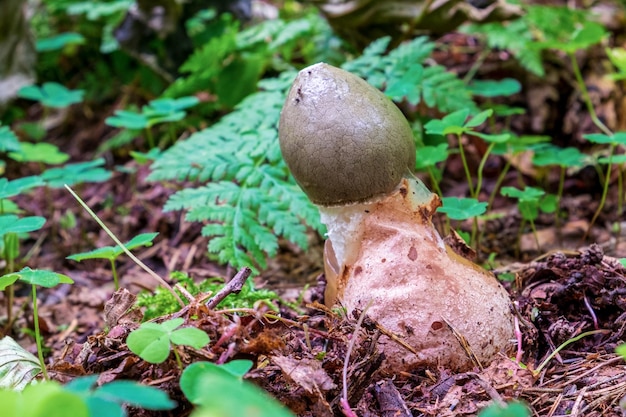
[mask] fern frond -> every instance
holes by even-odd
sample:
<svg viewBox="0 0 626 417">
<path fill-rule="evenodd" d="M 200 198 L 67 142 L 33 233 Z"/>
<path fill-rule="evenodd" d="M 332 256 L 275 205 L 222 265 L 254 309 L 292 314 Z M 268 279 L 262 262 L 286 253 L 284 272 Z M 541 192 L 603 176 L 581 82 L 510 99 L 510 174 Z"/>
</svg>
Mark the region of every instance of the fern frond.
<svg viewBox="0 0 626 417">
<path fill-rule="evenodd" d="M 235 111 L 227 115 L 214 125 L 193 135 L 186 141 L 177 143 L 154 162 L 149 180 L 185 180 L 209 182 L 206 186 L 185 189 L 173 194 L 165 205 L 164 210 L 187 210 L 186 221 L 204 222 L 203 235 L 210 237 L 208 250 L 216 254 L 220 262 L 229 263 L 237 268 L 246 266 L 258 269 L 266 268 L 266 257 L 276 255 L 278 247 L 278 238 L 283 237 L 303 248 L 307 247 L 306 223 L 322 234 L 324 227 L 320 224 L 317 210 L 294 182 L 281 156 L 277 135 L 277 124 L 286 93 L 285 88 L 290 84 L 296 74 L 291 73 L 289 81 L 281 84 L 284 88 L 256 93 L 243 100 Z"/>
<path fill-rule="evenodd" d="M 384 56 L 384 52 L 389 43 L 390 38 L 382 38 L 374 42 L 364 50 L 363 55 L 343 65 L 344 69 L 357 74 L 373 85 L 381 89 L 391 98 L 396 101 L 401 101 L 405 99 L 411 104 L 416 105 L 422 102 L 427 106 L 436 108 L 445 113 L 467 108 L 477 110 L 470 91 L 462 80 L 441 66 L 428 64 L 426 61 L 436 45 L 425 37 L 420 37 L 408 42 L 404 43 Z"/>
</svg>

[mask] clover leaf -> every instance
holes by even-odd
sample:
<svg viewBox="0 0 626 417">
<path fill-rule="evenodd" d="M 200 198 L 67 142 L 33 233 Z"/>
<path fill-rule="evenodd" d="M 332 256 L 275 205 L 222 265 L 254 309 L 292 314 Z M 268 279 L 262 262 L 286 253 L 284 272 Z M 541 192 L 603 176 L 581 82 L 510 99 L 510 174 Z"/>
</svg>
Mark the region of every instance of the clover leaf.
<svg viewBox="0 0 626 417">
<path fill-rule="evenodd" d="M 207 345 L 210 341 L 208 335 L 202 330 L 192 327 L 178 329 L 178 327 L 184 323 L 184 319 L 180 318 L 175 318 L 159 324 L 150 322 L 144 323 L 136 330 L 132 332 L 127 339 L 127 344 L 130 350 L 146 361 L 152 363 L 161 363 L 165 361 L 170 353 L 171 345 L 191 346 L 197 350 Z M 178 353 L 174 350 L 176 357 L 180 364 Z"/>
<path fill-rule="evenodd" d="M 444 213 L 451 219 L 456 220 L 465 220 L 485 213 L 488 203 L 479 201 L 473 198 L 442 197 L 443 206 L 438 208 L 437 211 Z"/>
<path fill-rule="evenodd" d="M 61 108 L 66 107 L 72 104 L 78 103 L 83 100 L 84 90 L 70 90 L 60 84 L 52 82 L 47 82 L 40 86 L 31 85 L 23 87 L 19 90 L 18 95 L 20 97 L 40 102 L 44 106 L 48 107 Z"/>
</svg>

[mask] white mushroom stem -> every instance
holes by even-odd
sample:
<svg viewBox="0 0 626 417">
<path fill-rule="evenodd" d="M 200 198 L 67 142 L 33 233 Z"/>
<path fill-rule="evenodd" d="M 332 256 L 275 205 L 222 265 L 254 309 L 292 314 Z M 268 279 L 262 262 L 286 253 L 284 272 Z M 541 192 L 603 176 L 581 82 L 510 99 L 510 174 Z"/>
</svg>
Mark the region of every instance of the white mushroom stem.
<svg viewBox="0 0 626 417">
<path fill-rule="evenodd" d="M 367 315 L 387 329 L 396 333 L 419 353 L 415 354 L 390 340 L 382 344 L 381 349 L 386 355 L 388 369 L 396 371 L 409 369 L 418 366 L 442 366 L 455 370 L 468 370 L 480 363 L 487 364 L 501 352 L 511 350 L 514 331 L 509 296 L 492 274 L 456 254 L 446 246 L 431 222 L 432 215 L 440 203 L 438 196 L 429 192 L 419 180 L 405 177 L 396 190 L 386 197 L 369 202 L 340 208 L 321 208 L 323 221 L 327 224 L 329 233 L 325 255 L 327 282 L 327 303 L 334 303 L 335 298 L 349 313 L 356 309 L 362 310 L 368 305 Z M 465 345 L 458 337 L 465 338 Z"/>
</svg>

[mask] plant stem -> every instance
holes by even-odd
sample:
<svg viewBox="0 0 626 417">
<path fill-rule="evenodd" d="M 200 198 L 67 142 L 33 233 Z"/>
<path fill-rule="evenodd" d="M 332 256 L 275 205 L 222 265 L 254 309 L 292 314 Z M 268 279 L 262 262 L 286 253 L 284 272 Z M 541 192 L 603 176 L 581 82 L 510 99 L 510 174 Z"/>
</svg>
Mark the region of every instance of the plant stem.
<svg viewBox="0 0 626 417">
<path fill-rule="evenodd" d="M 37 294 L 36 289 L 36 285 L 32 285 L 33 309 L 33 319 L 34 325 L 35 337 L 37 348 L 38 356 L 44 379 L 49 380 L 49 377 L 47 373 L 45 362 L 43 357 L 42 344 L 40 330 L 38 315 Z"/>
<path fill-rule="evenodd" d="M 538 252 L 542 252 L 538 237 L 537 231 L 535 225 L 534 220 L 530 219 L 529 222 L 537 248 Z"/>
<path fill-rule="evenodd" d="M 488 204 L 487 211 L 491 211 L 495 197 L 510 168 L 511 164 L 509 160 L 507 160 L 505 165 L 498 177 L 495 184 L 488 201 Z"/>
<path fill-rule="evenodd" d="M 573 70 L 578 86 L 580 87 L 582 96 L 588 111 L 593 122 L 602 132 L 608 136 L 613 136 L 613 132 L 599 119 L 596 113 L 587 88 L 583 78 L 574 53 L 570 52 L 569 55 L 572 65 Z"/>
<path fill-rule="evenodd" d="M 146 130 L 146 136 L 149 148 L 152 149 L 155 147 L 154 138 L 152 133 L 150 127 L 148 127 L 144 130 Z"/>
<path fill-rule="evenodd" d="M 565 178 L 566 170 L 566 166 L 561 166 L 559 182 L 557 193 L 557 198 L 555 212 L 555 224 L 559 241 L 559 243 L 562 243 L 561 224 L 560 214 L 560 210 Z"/>
<path fill-rule="evenodd" d="M 431 180 L 432 186 L 437 194 L 441 197 L 443 195 L 438 182 L 431 167 L 426 168 Z"/>
<path fill-rule="evenodd" d="M 604 207 L 607 198 L 610 180 L 610 175 L 612 168 L 612 158 L 614 151 L 616 145 L 613 142 L 610 146 L 609 157 L 609 163 L 607 164 L 607 168 L 605 178 L 601 199 L 598 207 L 592 218 L 592 219 L 584 236 L 583 237 L 583 241 L 586 240 L 592 228 Z"/>
<path fill-rule="evenodd" d="M 173 346 L 173 352 L 178 366 L 181 372 L 183 370 L 183 366 L 182 361 L 179 354 L 177 350 L 177 346 Z"/>
<path fill-rule="evenodd" d="M 119 288 L 119 283 L 117 271 L 115 261 L 115 259 L 110 259 L 112 273 L 114 281 L 115 289 L 116 292 Z"/>
<path fill-rule="evenodd" d="M 491 142 L 488 147 L 480 162 L 478 169 L 477 178 L 477 182 L 475 192 L 476 195 L 475 198 L 478 198 L 482 187 L 483 177 L 483 170 L 489 155 L 495 146 L 495 142 Z"/>
<path fill-rule="evenodd" d="M 471 197 L 475 198 L 475 194 L 471 174 L 467 162 L 463 146 L 462 141 L 461 135 L 457 135 L 459 151 L 460 155 L 463 165 L 467 180 L 470 194 Z"/>
</svg>

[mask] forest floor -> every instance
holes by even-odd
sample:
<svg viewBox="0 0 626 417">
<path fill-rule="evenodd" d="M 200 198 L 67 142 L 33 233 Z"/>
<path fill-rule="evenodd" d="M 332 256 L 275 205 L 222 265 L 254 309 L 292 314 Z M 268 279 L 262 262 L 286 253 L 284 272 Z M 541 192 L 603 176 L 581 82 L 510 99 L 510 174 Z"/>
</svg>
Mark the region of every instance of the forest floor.
<svg viewBox="0 0 626 417">
<path fill-rule="evenodd" d="M 483 369 L 451 375 L 444 367 L 394 375 L 385 374 L 375 342 L 386 338 L 371 323 L 356 331 L 354 318 L 341 318 L 323 306 L 323 241 L 312 233 L 310 250 L 302 251 L 285 242 L 262 275 L 251 277 L 259 287 L 273 289 L 286 299 L 295 300 L 303 293 L 297 312 L 291 304 L 281 303 L 281 321 L 265 319 L 262 306 L 253 314 L 238 317 L 216 313 L 197 303 L 183 313 L 186 323 L 207 331 L 213 342 L 207 351 L 184 350 L 183 361 L 251 358 L 256 365 L 246 378 L 257 383 L 300 416 L 340 416 L 339 401 L 348 340 L 355 334 L 357 338 L 348 369 L 348 401 L 358 416 L 453 416 L 474 415 L 492 401 L 523 400 L 536 416 L 623 416 L 620 400 L 626 396 L 626 363 L 613 352 L 626 331 L 626 270 L 616 259 L 626 257 L 626 219 L 615 217 L 617 204 L 613 193 L 590 234 L 583 240 L 601 194 L 601 185 L 594 170 L 582 170 L 566 181 L 562 210 L 564 220 L 558 228 L 552 215 L 541 215 L 537 221 L 539 248 L 527 227 L 518 239 L 521 219 L 513 202 L 499 197 L 494 205 L 502 216 L 481 224 L 481 260 L 496 254 L 489 266 L 498 274 L 512 273 L 515 279 L 504 283 L 516 306 L 522 337 L 517 359 L 504 356 Z M 100 383 L 120 378 L 139 380 L 167 391 L 180 406 L 171 412 L 132 411 L 135 416 L 186 416 L 192 409 L 178 388 L 179 370 L 173 358 L 160 365 L 151 365 L 130 352 L 124 342 L 126 334 L 138 325 L 128 317 L 104 315 L 105 306 L 115 293 L 108 261 L 69 261 L 66 256 L 113 243 L 64 189 L 20 197 L 19 204 L 31 214 L 49 218 L 44 230 L 32 244 L 29 267 L 49 269 L 70 276 L 76 283 L 42 291 L 40 315 L 51 377 L 63 381 L 88 373 L 100 373 Z M 121 239 L 145 232 L 160 232 L 154 246 L 136 251 L 138 257 L 161 276 L 167 277 L 171 271 L 185 271 L 196 280 L 216 276 L 228 278 L 238 272 L 211 262 L 206 255 L 206 239 L 200 235 L 201 226 L 183 221 L 184 213 L 161 210 L 174 186 L 145 181 L 149 168 L 126 159 L 124 172 L 118 170 L 107 183 L 82 185 L 76 190 Z M 523 94 L 513 98 L 529 112 L 511 128 L 551 135 L 559 145 L 583 146 L 580 138 L 591 126 L 566 68 L 555 65 L 542 81 L 525 75 Z M 68 122 L 54 129 L 56 143 L 77 160 L 88 160 L 93 154 L 95 137 L 104 137 L 106 110 L 79 127 Z M 626 123 L 619 114 L 623 92 L 603 84 L 601 70 L 593 66 L 593 51 L 580 59 L 587 71 L 586 78 L 595 92 L 600 118 Z M 122 287 L 133 294 L 156 287 L 146 272 L 124 257 L 117 263 Z M 20 287 L 13 307 L 20 312 L 9 332 L 34 353 L 34 340 L 18 329 L 31 328 L 28 288 Z M 447 163 L 442 189 L 451 195 L 464 195 L 464 179 L 458 155 Z M 505 183 L 513 183 L 519 174 L 531 181 L 541 174 L 552 190 L 557 186 L 558 172 L 537 173 L 523 160 L 518 160 Z M 491 191 L 503 160 L 495 158 L 485 177 L 485 193 Z M 449 55 L 436 58 L 450 68 L 469 66 L 468 58 Z M 502 70 L 498 57 L 490 57 L 482 67 L 485 72 Z M 478 143 L 468 143 L 470 161 L 478 161 L 483 151 Z M 70 211 L 77 218 L 75 227 L 68 229 L 60 226 Z M 29 175 L 27 166 L 8 166 L 7 172 Z M 592 332 L 551 355 L 557 347 L 588 332 Z M 458 35 L 447 40 L 452 45 L 463 45 L 466 40 Z M 120 161 L 120 155 L 107 155 L 110 164 Z M 323 363 L 316 359 L 323 350 L 325 354 Z"/>
</svg>

